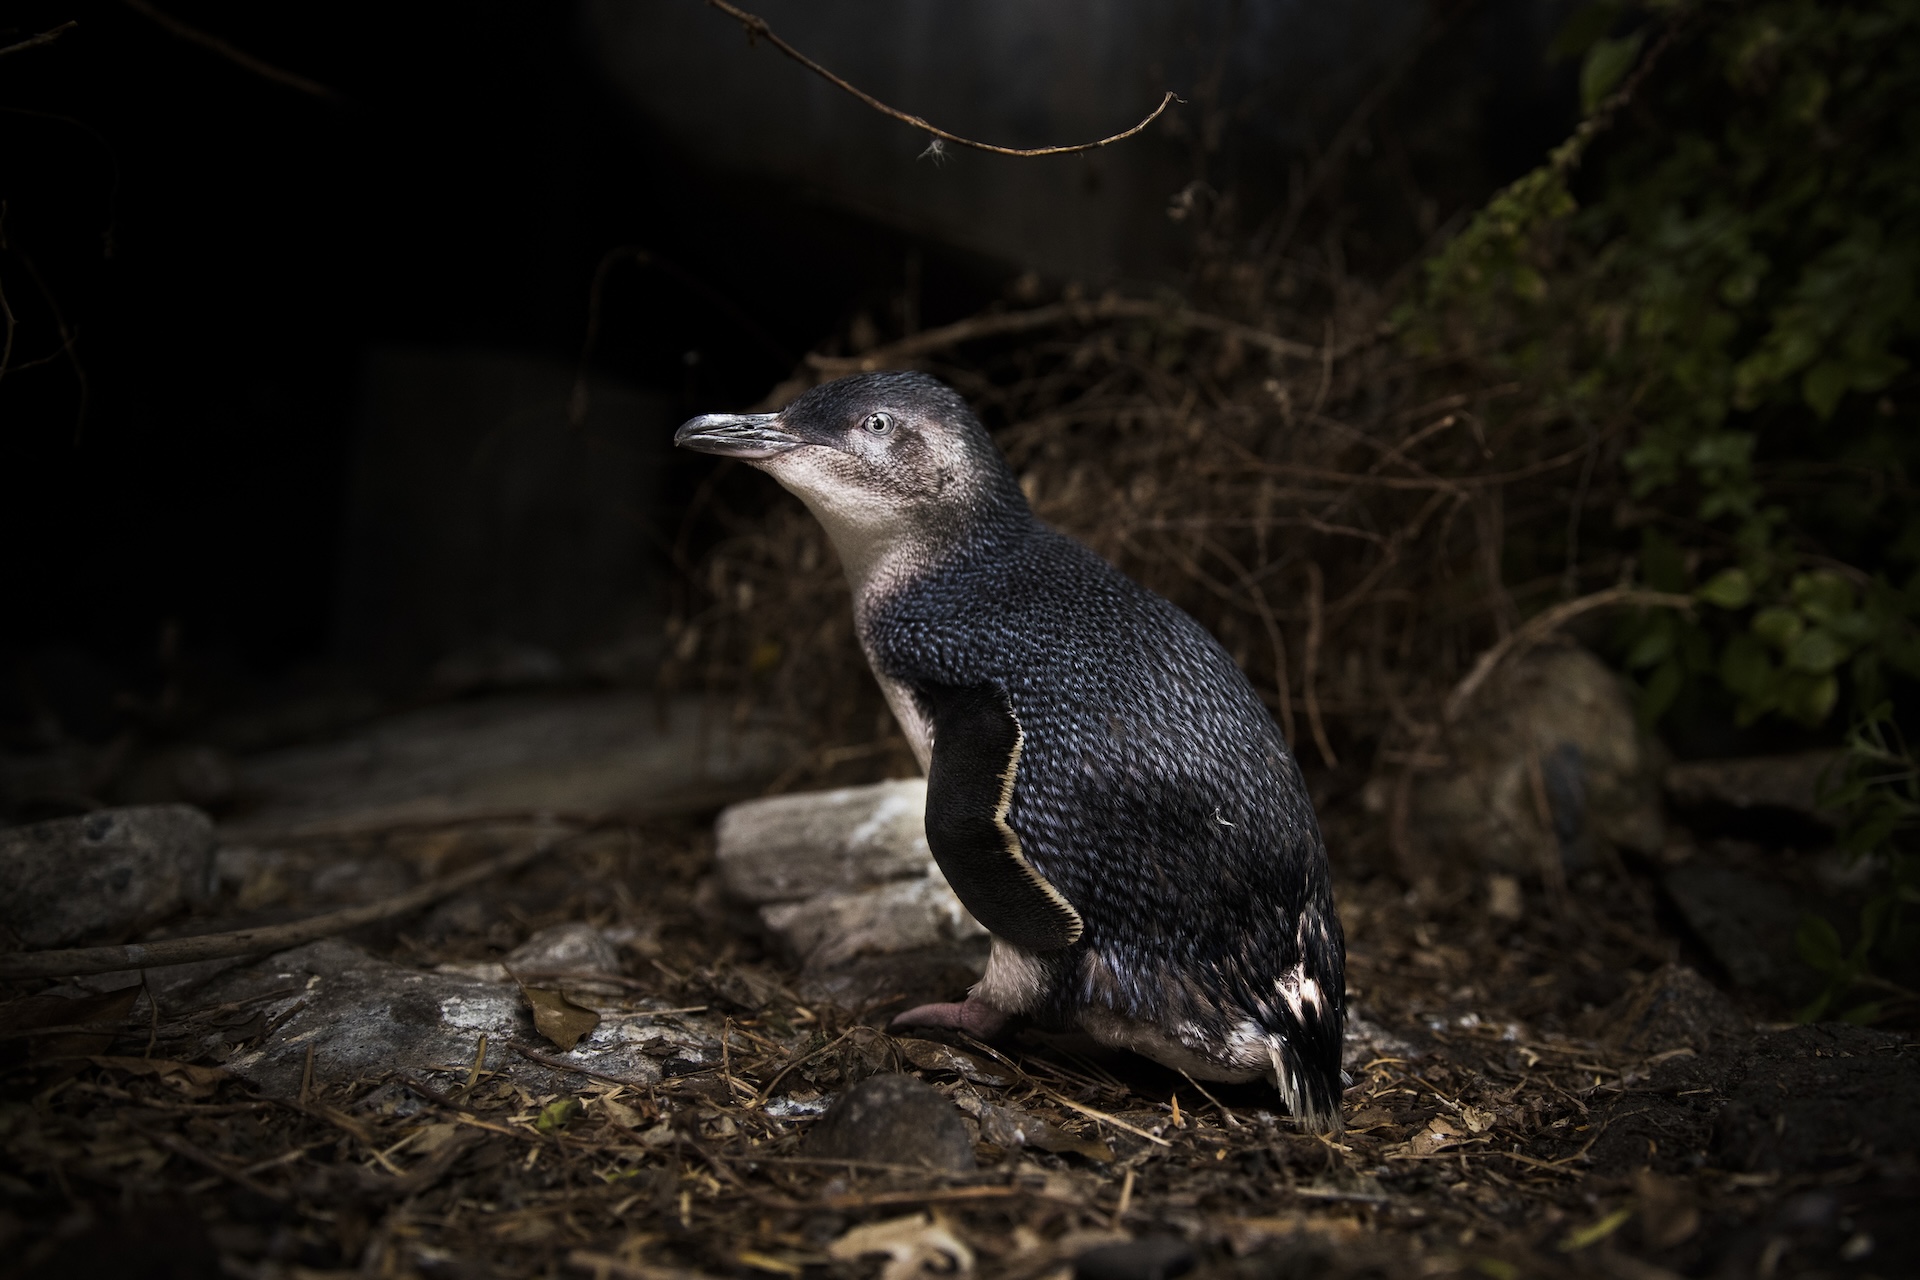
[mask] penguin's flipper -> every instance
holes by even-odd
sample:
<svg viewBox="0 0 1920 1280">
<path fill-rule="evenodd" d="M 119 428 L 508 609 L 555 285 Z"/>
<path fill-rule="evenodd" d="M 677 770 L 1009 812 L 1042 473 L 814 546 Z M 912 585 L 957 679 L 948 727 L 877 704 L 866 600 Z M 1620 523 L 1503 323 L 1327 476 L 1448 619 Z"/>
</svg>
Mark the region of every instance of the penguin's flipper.
<svg viewBox="0 0 1920 1280">
<path fill-rule="evenodd" d="M 995 936 L 1027 950 L 1044 951 L 1069 946 L 1080 938 L 1084 926 L 1078 911 L 1026 858 L 1018 836 L 1007 822 L 1024 735 L 1004 691 L 993 685 L 921 687 L 921 694 L 932 707 L 933 737 L 926 812 L 926 832 L 930 850 L 951 887 L 976 920 Z"/>
</svg>

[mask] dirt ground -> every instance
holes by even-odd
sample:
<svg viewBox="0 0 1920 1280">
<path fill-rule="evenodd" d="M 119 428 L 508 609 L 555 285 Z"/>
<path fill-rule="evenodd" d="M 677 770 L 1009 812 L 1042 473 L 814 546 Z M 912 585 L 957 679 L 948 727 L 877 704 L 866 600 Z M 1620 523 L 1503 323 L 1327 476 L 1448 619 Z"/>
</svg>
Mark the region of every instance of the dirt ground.
<svg viewBox="0 0 1920 1280">
<path fill-rule="evenodd" d="M 954 994 L 960 975 L 911 972 L 852 1008 L 803 998 L 801 977 L 710 908 L 710 831 L 704 819 L 600 827 L 443 908 L 350 939 L 407 967 L 496 959 L 540 926 L 584 920 L 623 940 L 621 979 L 571 985 L 577 1003 L 719 1044 L 719 1062 L 667 1055 L 653 1084 L 572 1072 L 537 1035 L 470 1061 L 393 1065 L 348 1080 L 309 1070 L 296 1095 L 266 1097 L 223 1067 L 275 1034 L 267 1000 L 148 999 L 137 989 L 97 996 L 80 1023 L 44 1026 L 46 998 L 20 988 L 5 1009 L 1 1234 L 8 1277 L 766 1276 L 1065 1275 L 1086 1249 L 1129 1238 L 1134 1246 L 1082 1264 L 1082 1275 L 1177 1274 L 1184 1241 L 1201 1276 L 1895 1276 L 1920 1274 L 1920 1070 L 1904 1035 L 1846 1026 L 1790 1026 L 1781 1008 L 1731 1000 L 1685 965 L 1704 963 L 1640 867 L 1590 871 L 1557 908 L 1532 896 L 1497 916 L 1478 885 L 1416 896 L 1365 863 L 1364 814 L 1329 810 L 1358 1027 L 1344 1134 L 1306 1137 L 1289 1129 L 1268 1089 L 1202 1087 L 1146 1064 L 1031 1035 L 998 1047 L 894 1038 L 880 1028 L 906 1001 Z M 809 1157 L 805 1134 L 835 1094 L 878 1071 L 916 1074 L 966 1111 L 978 1168 L 966 1173 Z M 453 833 L 413 830 L 316 845 L 312 857 L 416 865 L 488 834 L 474 825 Z"/>
</svg>

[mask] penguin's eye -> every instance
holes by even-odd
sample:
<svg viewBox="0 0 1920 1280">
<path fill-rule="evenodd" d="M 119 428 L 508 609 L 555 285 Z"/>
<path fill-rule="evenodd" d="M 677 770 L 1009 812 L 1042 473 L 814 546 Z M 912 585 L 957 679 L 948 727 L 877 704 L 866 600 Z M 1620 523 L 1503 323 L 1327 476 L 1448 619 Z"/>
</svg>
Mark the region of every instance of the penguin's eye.
<svg viewBox="0 0 1920 1280">
<path fill-rule="evenodd" d="M 891 433 L 894 427 L 894 420 L 891 415 L 884 412 L 877 412 L 870 415 L 864 422 L 865 429 L 874 435 L 883 436 Z"/>
</svg>

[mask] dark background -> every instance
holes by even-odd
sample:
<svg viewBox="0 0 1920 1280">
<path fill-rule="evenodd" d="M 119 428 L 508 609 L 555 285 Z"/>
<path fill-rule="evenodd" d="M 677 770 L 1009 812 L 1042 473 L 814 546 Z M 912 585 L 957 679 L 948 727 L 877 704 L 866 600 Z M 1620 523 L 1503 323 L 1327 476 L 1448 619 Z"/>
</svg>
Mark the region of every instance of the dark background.
<svg viewBox="0 0 1920 1280">
<path fill-rule="evenodd" d="M 673 415 L 749 405 L 863 308 L 891 330 L 910 274 L 921 325 L 955 320 L 1003 296 L 1022 265 L 983 259 L 841 211 L 800 184 L 717 174 L 658 138 L 595 72 L 571 5 L 522 3 L 258 6 L 181 0 L 166 12 L 264 61 L 325 85 L 336 96 L 321 99 L 259 76 L 116 3 L 16 3 L 0 23 L 0 45 L 76 20 L 55 43 L 0 59 L 0 198 L 6 202 L 0 280 L 17 322 L 11 367 L 0 384 L 0 662 L 0 719 L 9 747 L 109 738 L 131 718 L 176 721 L 281 689 L 342 658 L 339 574 L 367 352 L 396 346 L 504 350 L 571 366 L 580 359 L 594 267 L 611 248 L 643 245 L 664 267 L 611 266 L 593 367 L 599 375 L 664 399 Z M 1371 250 L 1378 274 L 1405 264 L 1445 218 L 1535 162 L 1572 119 L 1573 89 L 1541 56 L 1538 5 L 1479 5 L 1437 42 L 1395 95 L 1396 136 L 1426 139 L 1353 172 L 1322 217 Z M 703 463 L 667 457 L 646 536 L 657 549 L 670 540 Z M 1288 179 L 1270 153 L 1216 156 L 1215 185 L 1270 200 Z"/>
</svg>

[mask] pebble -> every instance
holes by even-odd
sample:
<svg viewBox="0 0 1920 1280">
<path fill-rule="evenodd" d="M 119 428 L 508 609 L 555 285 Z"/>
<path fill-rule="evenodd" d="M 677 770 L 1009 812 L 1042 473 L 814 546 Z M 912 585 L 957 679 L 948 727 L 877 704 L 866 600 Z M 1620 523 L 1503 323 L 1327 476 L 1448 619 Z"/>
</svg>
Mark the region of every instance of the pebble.
<svg viewBox="0 0 1920 1280">
<path fill-rule="evenodd" d="M 809 1133 L 805 1151 L 810 1157 L 908 1165 L 923 1165 L 947 1172 L 967 1172 L 975 1167 L 972 1143 L 959 1113 L 950 1101 L 927 1084 L 911 1076 L 889 1073 L 872 1076 L 851 1087 L 837 1099 Z"/>
<path fill-rule="evenodd" d="M 530 975 L 599 973 L 616 974 L 621 970 L 618 952 L 599 930 L 583 922 L 570 922 L 538 930 L 511 952 L 502 962 L 509 973 Z"/>
</svg>

